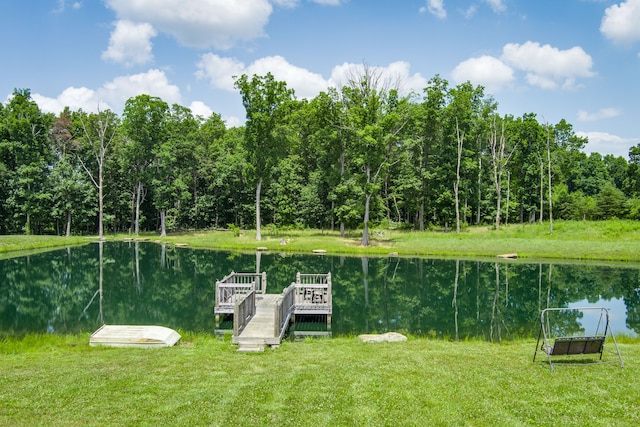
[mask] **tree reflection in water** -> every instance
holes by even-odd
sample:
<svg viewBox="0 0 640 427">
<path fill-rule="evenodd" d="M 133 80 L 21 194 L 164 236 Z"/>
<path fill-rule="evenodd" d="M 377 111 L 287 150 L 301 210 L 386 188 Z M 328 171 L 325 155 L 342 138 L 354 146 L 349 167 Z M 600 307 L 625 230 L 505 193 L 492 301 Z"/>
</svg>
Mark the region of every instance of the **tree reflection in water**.
<svg viewBox="0 0 640 427">
<path fill-rule="evenodd" d="M 91 332 L 102 324 L 154 324 L 195 332 L 211 332 L 216 328 L 213 313 L 215 281 L 232 271 L 241 272 L 263 271 L 267 273 L 267 293 L 279 293 L 294 280 L 296 273 L 333 273 L 333 306 L 332 331 L 334 336 L 393 331 L 451 339 L 482 338 L 490 341 L 537 336 L 540 310 L 549 307 L 567 307 L 577 302 L 608 307 L 607 301 L 624 301 L 627 319 L 612 324 L 615 334 L 637 334 L 640 329 L 640 265 L 630 264 L 623 267 L 585 263 L 528 263 L 510 260 L 490 261 L 392 257 L 362 257 L 274 254 L 269 253 L 247 254 L 189 249 L 142 242 L 99 243 L 10 259 L 0 260 L 0 335 L 20 335 L 30 332 L 74 333 L 80 331 Z M 582 327 L 579 318 L 570 315 L 560 321 L 560 327 L 567 331 L 579 331 Z M 614 318 L 624 319 L 624 313 L 611 312 Z"/>
</svg>

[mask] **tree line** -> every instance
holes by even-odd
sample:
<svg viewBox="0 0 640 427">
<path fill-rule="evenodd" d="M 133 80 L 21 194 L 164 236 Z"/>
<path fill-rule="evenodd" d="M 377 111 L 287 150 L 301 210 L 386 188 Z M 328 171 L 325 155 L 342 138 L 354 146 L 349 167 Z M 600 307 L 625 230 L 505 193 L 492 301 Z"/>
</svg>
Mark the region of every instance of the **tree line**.
<svg viewBox="0 0 640 427">
<path fill-rule="evenodd" d="M 402 94 L 400 82 L 389 80 L 372 68 L 364 66 L 341 87 L 328 89 L 312 99 L 297 99 L 293 90 L 270 74 L 238 77 L 234 80 L 246 111 L 245 125 L 228 128 L 218 113 L 207 117 L 195 116 L 188 108 L 145 94 L 128 99 L 121 115 L 105 109 L 92 113 L 66 108 L 58 114 L 42 113 L 27 89 L 17 89 L 0 109 L 0 233 L 99 234 L 106 232 L 138 232 L 237 227 L 255 228 L 260 240 L 262 224 L 274 229 L 290 227 L 345 230 L 362 229 L 362 244 L 368 245 L 370 227 L 424 230 L 434 227 L 458 231 L 468 225 L 485 224 L 498 228 L 513 222 L 549 221 L 552 230 L 553 219 L 640 219 L 640 145 L 631 148 L 627 158 L 583 152 L 587 139 L 578 136 L 566 119 L 551 125 L 532 112 L 518 116 L 498 113 L 498 103 L 480 87 L 467 82 L 453 86 L 436 74 L 421 93 Z"/>
</svg>

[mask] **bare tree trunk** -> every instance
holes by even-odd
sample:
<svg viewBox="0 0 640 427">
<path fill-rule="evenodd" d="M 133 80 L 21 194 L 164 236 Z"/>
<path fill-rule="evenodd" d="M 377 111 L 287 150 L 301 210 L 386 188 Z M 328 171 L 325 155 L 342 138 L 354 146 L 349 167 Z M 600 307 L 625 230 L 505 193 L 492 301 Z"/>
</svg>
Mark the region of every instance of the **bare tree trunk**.
<svg viewBox="0 0 640 427">
<path fill-rule="evenodd" d="M 553 232 L 553 215 L 552 206 L 553 208 L 552 199 L 552 180 L 551 163 L 550 150 L 550 146 L 549 135 L 547 141 L 547 150 L 548 172 L 548 194 L 549 212 L 550 234 L 554 233 Z"/>
<path fill-rule="evenodd" d="M 504 124 L 501 125 L 501 132 L 499 137 L 495 117 L 491 124 L 490 143 L 490 149 L 492 158 L 494 183 L 496 194 L 496 213 L 495 226 L 496 230 L 499 230 L 501 217 L 501 187 L 503 174 L 507 164 L 511 156 L 515 150 L 515 146 L 505 159 L 505 151 L 506 145 Z"/>
<path fill-rule="evenodd" d="M 478 170 L 477 193 L 478 194 L 477 201 L 477 205 L 476 224 L 479 225 L 481 220 L 481 212 L 480 205 L 481 207 L 482 194 L 481 190 L 482 186 L 482 158 L 480 154 L 478 157 Z"/>
<path fill-rule="evenodd" d="M 341 146 L 340 160 L 341 174 L 341 182 L 344 177 L 346 167 L 345 162 L 345 146 L 344 139 Z M 340 230 L 340 235 L 343 239 L 345 236 L 345 225 L 343 220 L 341 218 L 339 226 Z"/>
<path fill-rule="evenodd" d="M 361 243 L 364 246 L 368 246 L 369 242 L 369 230 L 368 226 L 370 211 L 370 201 L 372 194 L 368 192 L 365 197 L 364 225 L 362 238 Z M 365 170 L 367 178 L 367 187 L 371 180 L 371 171 L 369 165 L 367 165 Z"/>
<path fill-rule="evenodd" d="M 501 184 L 503 169 L 502 161 L 504 153 L 504 126 L 502 126 L 502 133 L 499 139 L 496 126 L 494 119 L 492 132 L 490 136 L 490 144 L 493 163 L 493 167 L 494 183 L 496 195 L 496 208 L 495 229 L 499 231 L 501 216 Z"/>
<path fill-rule="evenodd" d="M 104 226 L 103 222 L 104 212 L 104 206 L 103 183 L 103 166 L 104 158 L 99 163 L 98 179 L 99 207 L 99 220 L 98 218 L 99 223 L 98 225 L 99 239 L 102 240 L 104 239 Z M 102 156 L 104 156 L 104 152 L 102 152 Z"/>
<path fill-rule="evenodd" d="M 138 181 L 136 192 L 135 218 L 134 225 L 134 231 L 135 237 L 139 235 L 140 210 L 141 199 L 142 187 L 142 182 Z"/>
<path fill-rule="evenodd" d="M 370 204 L 371 194 L 367 194 L 365 200 L 364 226 L 361 244 L 364 246 L 368 246 L 369 242 L 369 230 L 368 226 L 370 210 Z"/>
<path fill-rule="evenodd" d="M 540 161 L 540 216 L 539 221 L 542 225 L 543 220 L 544 198 L 544 164 L 541 158 Z"/>
<path fill-rule="evenodd" d="M 160 237 L 166 237 L 166 210 L 161 210 L 160 212 L 161 232 Z"/>
<path fill-rule="evenodd" d="M 457 147 L 457 159 L 456 176 L 456 180 L 454 184 L 455 205 L 456 217 L 456 233 L 460 233 L 460 219 L 459 196 L 460 174 L 461 161 L 464 136 L 464 131 L 461 135 L 458 125 L 458 120 L 456 116 L 456 125 Z"/>
<path fill-rule="evenodd" d="M 506 199 L 505 220 L 505 225 L 507 225 L 507 227 L 509 223 L 509 219 L 510 193 L 510 171 L 507 171 L 507 190 Z"/>
<path fill-rule="evenodd" d="M 261 190 L 262 182 L 262 178 L 259 178 L 256 187 L 256 240 L 261 242 L 261 227 L 260 206 Z"/>
<path fill-rule="evenodd" d="M 72 216 L 71 211 L 68 211 L 67 215 L 66 232 L 65 234 L 67 238 L 68 236 L 69 238 L 71 230 Z"/>
</svg>

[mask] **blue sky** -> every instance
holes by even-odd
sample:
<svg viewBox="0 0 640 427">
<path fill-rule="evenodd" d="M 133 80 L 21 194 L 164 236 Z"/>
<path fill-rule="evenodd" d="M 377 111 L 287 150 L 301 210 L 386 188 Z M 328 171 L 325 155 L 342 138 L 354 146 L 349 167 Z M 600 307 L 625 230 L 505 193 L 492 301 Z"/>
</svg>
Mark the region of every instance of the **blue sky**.
<svg viewBox="0 0 640 427">
<path fill-rule="evenodd" d="M 58 113 L 65 105 L 90 111 L 109 108 L 120 114 L 126 99 L 144 92 L 191 108 L 197 115 L 208 116 L 211 112 L 220 113 L 229 125 L 242 124 L 245 112 L 233 84 L 233 75 L 273 73 L 278 80 L 285 80 L 299 98 L 314 96 L 331 86 L 339 86 L 351 70 L 365 64 L 402 83 L 403 90 L 420 92 L 437 73 L 454 85 L 468 80 L 486 87 L 486 92 L 495 96 L 502 114 L 536 113 L 541 122 L 557 123 L 562 118 L 573 124 L 576 132 L 590 139 L 585 151 L 628 157 L 628 148 L 640 144 L 640 0 L 189 0 L 5 0 L 0 2 L 0 36 L 3 42 L 0 72 L 0 99 L 7 100 L 14 88 L 27 88 L 43 110 Z"/>
</svg>

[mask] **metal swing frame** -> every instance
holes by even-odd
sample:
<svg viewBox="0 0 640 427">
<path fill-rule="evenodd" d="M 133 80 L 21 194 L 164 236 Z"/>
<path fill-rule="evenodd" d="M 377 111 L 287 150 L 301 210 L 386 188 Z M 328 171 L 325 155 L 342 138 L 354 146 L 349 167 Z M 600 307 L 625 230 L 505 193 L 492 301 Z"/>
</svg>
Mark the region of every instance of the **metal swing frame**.
<svg viewBox="0 0 640 427">
<path fill-rule="evenodd" d="M 608 309 L 604 307 L 578 307 L 574 308 L 548 308 L 541 311 L 541 324 L 533 360 L 535 362 L 538 351 L 544 352 L 547 356 L 550 368 L 552 372 L 554 368 L 551 356 L 594 355 L 599 355 L 599 361 L 602 361 L 602 357 L 605 345 L 605 341 L 608 335 L 612 340 L 621 366 L 624 369 L 624 364 L 614 334 L 610 327 L 610 317 Z M 600 317 L 594 335 L 563 337 L 552 337 L 550 325 L 549 313 L 561 311 L 591 311 L 596 310 L 600 311 Z M 601 326 L 605 327 L 601 333 Z M 542 338 L 542 345 L 540 342 Z"/>
</svg>

